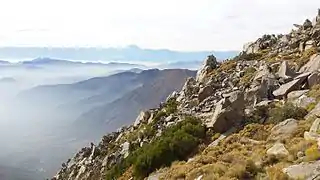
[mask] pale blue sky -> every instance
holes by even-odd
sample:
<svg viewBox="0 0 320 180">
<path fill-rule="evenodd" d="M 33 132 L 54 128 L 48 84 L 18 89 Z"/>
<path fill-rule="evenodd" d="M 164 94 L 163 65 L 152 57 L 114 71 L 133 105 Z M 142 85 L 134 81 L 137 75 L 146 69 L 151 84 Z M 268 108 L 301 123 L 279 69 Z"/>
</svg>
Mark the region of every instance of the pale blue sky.
<svg viewBox="0 0 320 180">
<path fill-rule="evenodd" d="M 192 0 L 0 0 L 0 46 L 101 46 L 106 47 L 122 46 L 133 44 L 146 48 L 166 48 L 176 50 L 234 50 L 241 49 L 244 43 L 255 39 L 265 33 L 276 33 L 289 32 L 293 23 L 301 23 L 307 18 L 312 18 L 316 15 L 317 9 L 320 5 L 320 0 Z"/>
</svg>

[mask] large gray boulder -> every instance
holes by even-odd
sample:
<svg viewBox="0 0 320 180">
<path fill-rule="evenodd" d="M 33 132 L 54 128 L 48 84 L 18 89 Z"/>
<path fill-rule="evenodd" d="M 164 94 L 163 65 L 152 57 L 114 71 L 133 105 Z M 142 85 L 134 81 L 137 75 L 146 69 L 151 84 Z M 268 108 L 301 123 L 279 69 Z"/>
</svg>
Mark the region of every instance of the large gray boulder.
<svg viewBox="0 0 320 180">
<path fill-rule="evenodd" d="M 317 103 L 316 102 L 315 98 L 309 97 L 307 95 L 303 95 L 301 96 L 295 100 L 291 102 L 298 107 L 307 108 L 308 106 L 309 105 L 313 103 Z"/>
<path fill-rule="evenodd" d="M 314 72 L 308 77 L 308 83 L 310 89 L 313 85 L 314 86 L 320 84 L 320 72 L 318 71 Z"/>
<path fill-rule="evenodd" d="M 273 95 L 278 98 L 286 97 L 288 93 L 293 92 L 291 91 L 299 90 L 302 86 L 306 80 L 310 73 L 305 73 L 300 75 L 293 80 L 280 86 L 278 89 L 273 92 Z"/>
<path fill-rule="evenodd" d="M 279 69 L 277 73 L 278 77 L 285 79 L 289 79 L 294 77 L 295 76 L 295 72 L 290 68 L 287 61 L 283 61 L 281 64 Z"/>
<path fill-rule="evenodd" d="M 208 56 L 206 60 L 204 62 L 202 66 L 198 71 L 197 73 L 196 80 L 198 82 L 204 82 L 205 78 L 208 74 L 210 72 L 214 69 L 218 67 L 219 63 L 217 61 L 215 56 L 211 55 L 209 56 Z"/>
<path fill-rule="evenodd" d="M 310 90 L 296 90 L 298 91 L 293 91 L 289 93 L 288 92 L 287 99 L 290 101 L 292 101 L 297 99 L 302 96 L 307 94 L 309 91 Z"/>
<path fill-rule="evenodd" d="M 134 127 L 137 127 L 141 122 L 145 122 L 149 119 L 150 115 L 151 114 L 147 111 L 141 111 L 137 118 L 136 119 L 134 123 Z"/>
<path fill-rule="evenodd" d="M 293 165 L 283 169 L 283 172 L 289 176 L 289 178 L 296 179 L 300 179 L 302 178 L 306 180 L 318 180 L 320 179 L 319 174 L 320 176 L 320 161 L 316 161 L 314 162 L 305 162 L 295 165 Z"/>
<path fill-rule="evenodd" d="M 207 123 L 207 127 L 212 128 L 215 132 L 222 133 L 233 127 L 234 125 L 242 120 L 243 120 L 244 114 L 244 96 L 242 92 L 233 92 L 226 97 L 222 99 L 217 103 L 213 114 L 211 118 L 208 119 Z"/>
<path fill-rule="evenodd" d="M 301 68 L 299 71 L 300 72 L 311 72 L 318 71 L 320 68 L 320 54 L 315 54 L 312 56 L 311 57 L 307 64 L 306 64 L 302 67 Z"/>
<path fill-rule="evenodd" d="M 206 86 L 204 87 L 199 90 L 198 97 L 199 102 L 201 102 L 208 97 L 214 94 L 215 90 L 216 89 L 212 86 Z"/>
<path fill-rule="evenodd" d="M 289 138 L 292 134 L 298 127 L 298 121 L 294 119 L 288 119 L 279 123 L 271 129 L 271 132 L 269 137 L 268 138 L 269 140 L 274 141 L 283 140 Z"/>
</svg>

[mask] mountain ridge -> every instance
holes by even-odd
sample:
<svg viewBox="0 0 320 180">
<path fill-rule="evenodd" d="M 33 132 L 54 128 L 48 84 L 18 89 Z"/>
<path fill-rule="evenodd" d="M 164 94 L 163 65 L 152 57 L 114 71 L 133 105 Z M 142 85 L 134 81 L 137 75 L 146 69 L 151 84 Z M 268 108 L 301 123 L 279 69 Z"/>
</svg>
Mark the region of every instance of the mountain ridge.
<svg viewBox="0 0 320 180">
<path fill-rule="evenodd" d="M 173 92 L 159 107 L 141 112 L 133 124 L 106 135 L 102 139 L 99 144 L 84 148 L 80 151 L 70 160 L 65 163 L 53 179 L 57 180 L 68 179 L 124 179 L 191 179 L 279 179 L 283 180 L 304 178 L 309 180 L 319 179 L 320 159 L 320 66 L 320 8 L 316 17 L 313 21 L 307 20 L 301 25 L 297 25 L 288 35 L 265 35 L 253 42 L 245 45 L 243 51 L 235 58 L 220 63 L 215 56 L 209 55 L 197 73 L 196 78 L 188 78 L 180 92 Z"/>
</svg>

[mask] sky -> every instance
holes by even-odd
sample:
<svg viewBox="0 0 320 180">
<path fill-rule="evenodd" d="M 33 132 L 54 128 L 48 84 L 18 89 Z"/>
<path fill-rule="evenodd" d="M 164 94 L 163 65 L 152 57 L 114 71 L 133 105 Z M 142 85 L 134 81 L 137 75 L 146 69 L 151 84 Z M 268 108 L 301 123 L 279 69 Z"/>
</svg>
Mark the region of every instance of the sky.
<svg viewBox="0 0 320 180">
<path fill-rule="evenodd" d="M 192 0 L 0 0 L 0 46 L 38 46 L 71 47 L 75 46 L 113 47 L 121 47 L 134 44 L 144 48 L 158 49 L 162 48 L 186 51 L 213 50 L 240 50 L 246 42 L 252 41 L 266 33 L 288 33 L 292 28 L 294 23 L 302 23 L 307 18 L 312 19 L 317 13 L 317 9 L 320 5 L 320 0 Z"/>
</svg>

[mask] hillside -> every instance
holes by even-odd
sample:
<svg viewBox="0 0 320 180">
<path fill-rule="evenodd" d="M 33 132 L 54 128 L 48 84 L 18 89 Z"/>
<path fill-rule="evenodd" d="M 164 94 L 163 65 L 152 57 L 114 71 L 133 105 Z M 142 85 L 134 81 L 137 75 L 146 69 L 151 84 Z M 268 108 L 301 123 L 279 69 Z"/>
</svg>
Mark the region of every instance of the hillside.
<svg viewBox="0 0 320 180">
<path fill-rule="evenodd" d="M 320 178 L 320 17 L 320 9 L 314 21 L 307 20 L 301 25 L 295 24 L 293 29 L 290 33 L 283 35 L 266 35 L 251 43 L 245 45 L 243 50 L 236 58 L 219 63 L 215 56 L 211 55 L 205 60 L 202 67 L 198 70 L 196 78 L 188 78 L 180 92 L 173 92 L 159 107 L 141 112 L 132 125 L 120 129 L 116 132 L 105 135 L 99 144 L 81 149 L 73 158 L 62 164 L 61 169 L 53 179 L 57 180 L 74 179 L 78 180 L 97 179 L 118 179 L 123 180 L 134 179 L 163 180 L 176 179 L 198 180 L 227 179 L 251 179 L 276 180 L 299 179 L 315 180 Z"/>
</svg>

